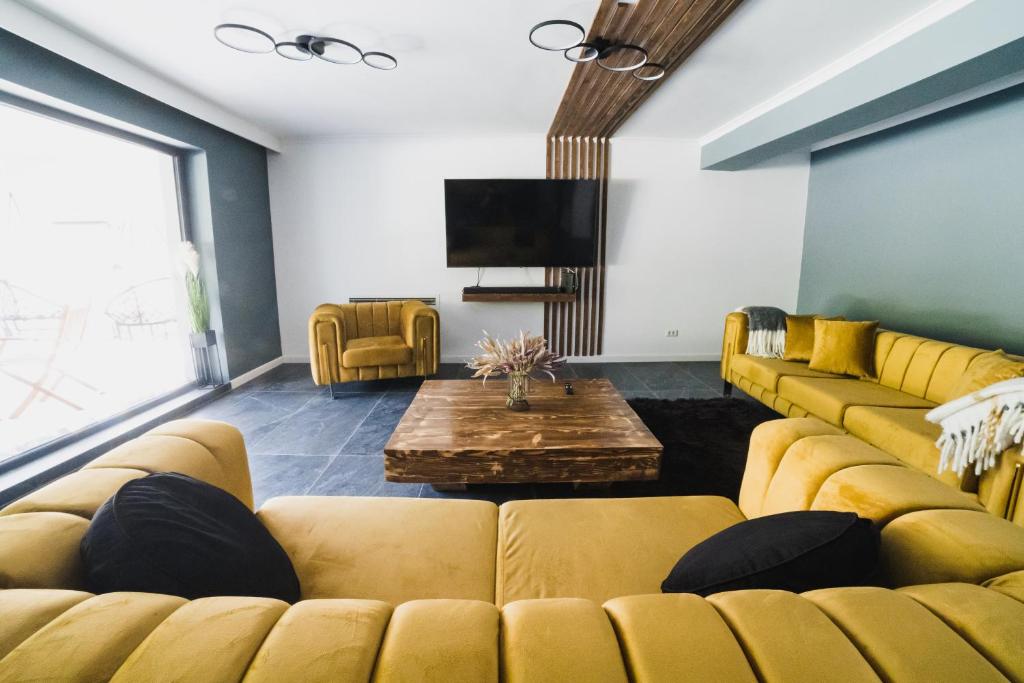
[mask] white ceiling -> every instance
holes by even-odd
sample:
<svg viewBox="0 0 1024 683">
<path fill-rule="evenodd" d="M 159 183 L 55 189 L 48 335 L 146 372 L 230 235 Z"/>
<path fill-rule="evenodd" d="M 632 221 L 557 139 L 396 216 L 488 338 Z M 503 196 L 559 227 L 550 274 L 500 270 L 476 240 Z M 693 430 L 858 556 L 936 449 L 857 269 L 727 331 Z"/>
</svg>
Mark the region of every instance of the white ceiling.
<svg viewBox="0 0 1024 683">
<path fill-rule="evenodd" d="M 621 128 L 617 135 L 700 138 L 934 4 L 937 0 L 745 0 L 721 28 L 682 65 Z"/>
<path fill-rule="evenodd" d="M 547 18 L 569 18 L 588 26 L 599 1 L 503 0 L 377 0 L 370 2 L 340 0 L 176 0 L 167 3 L 130 0 L 20 0 L 21 4 L 137 64 L 282 137 L 366 135 L 494 135 L 543 134 L 549 126 L 573 66 L 556 53 L 541 52 L 526 41 L 530 26 Z M 698 138 L 936 2 L 925 0 L 747 0 L 728 21 L 626 124 L 619 135 Z M 321 33 L 350 40 L 365 50 L 382 50 L 398 57 L 399 69 L 382 73 L 361 65 L 339 66 L 317 61 L 294 63 L 273 55 L 248 55 L 225 48 L 211 36 L 214 24 L 235 20 L 256 24 L 282 36 L 303 32 Z"/>
</svg>

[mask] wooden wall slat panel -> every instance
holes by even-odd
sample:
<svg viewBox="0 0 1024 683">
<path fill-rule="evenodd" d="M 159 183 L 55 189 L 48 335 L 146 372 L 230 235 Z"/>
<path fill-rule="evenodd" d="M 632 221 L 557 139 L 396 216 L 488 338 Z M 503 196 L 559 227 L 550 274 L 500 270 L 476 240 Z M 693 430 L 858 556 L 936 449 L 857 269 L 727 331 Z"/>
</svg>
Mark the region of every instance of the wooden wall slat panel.
<svg viewBox="0 0 1024 683">
<path fill-rule="evenodd" d="M 554 136 L 583 136 L 606 138 L 611 137 L 633 111 L 699 47 L 715 29 L 723 23 L 743 0 L 644 0 L 632 5 L 621 5 L 615 0 L 601 0 L 587 37 L 591 41 L 598 38 L 637 44 L 648 51 L 650 62 L 661 64 L 667 69 L 665 77 L 657 81 L 642 81 L 627 73 L 606 71 L 593 62 L 576 64 L 548 134 Z"/>
<path fill-rule="evenodd" d="M 627 73 L 606 71 L 593 62 L 576 65 L 548 133 L 546 173 L 549 179 L 596 179 L 600 181 L 600 192 L 596 263 L 592 268 L 579 268 L 579 290 L 575 303 L 545 303 L 544 321 L 545 335 L 554 350 L 562 354 L 587 356 L 602 354 L 605 315 L 607 220 L 606 213 L 610 150 L 609 139 L 623 123 L 729 16 L 743 0 L 644 0 L 628 5 L 612 0 L 601 0 L 587 37 L 590 42 L 600 37 L 614 42 L 638 44 L 648 51 L 650 62 L 664 65 L 667 74 L 660 81 L 642 81 Z M 561 270 L 549 267 L 545 272 L 545 284 L 561 285 Z"/>
<path fill-rule="evenodd" d="M 578 268 L 578 291 L 576 301 L 571 303 L 546 303 L 544 313 L 544 334 L 553 350 L 565 355 L 587 356 L 599 353 L 602 314 L 600 308 L 603 303 L 605 216 L 608 141 L 599 138 L 583 136 L 553 136 L 548 139 L 548 177 L 559 179 L 596 179 L 601 183 L 599 196 L 597 238 L 597 258 L 595 267 Z M 561 270 L 548 267 L 545 271 L 545 284 L 561 285 Z"/>
</svg>

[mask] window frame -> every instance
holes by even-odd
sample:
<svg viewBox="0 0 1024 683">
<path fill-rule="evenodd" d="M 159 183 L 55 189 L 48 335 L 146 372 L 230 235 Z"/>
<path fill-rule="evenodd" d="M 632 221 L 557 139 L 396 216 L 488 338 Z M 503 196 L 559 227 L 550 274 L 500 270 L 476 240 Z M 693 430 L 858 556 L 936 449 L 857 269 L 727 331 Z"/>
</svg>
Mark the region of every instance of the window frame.
<svg viewBox="0 0 1024 683">
<path fill-rule="evenodd" d="M 186 159 L 193 151 L 186 147 L 180 147 L 46 104 L 0 90 L 0 106 L 8 106 L 18 110 L 89 130 L 151 149 L 168 155 L 171 159 L 177 199 L 180 239 L 191 241 L 193 232 L 190 211 L 191 204 L 185 176 Z M 180 396 L 196 388 L 194 383 L 189 382 L 180 387 L 143 401 L 111 416 L 50 440 L 0 461 L 0 475 L 9 472 L 66 447 Z"/>
</svg>

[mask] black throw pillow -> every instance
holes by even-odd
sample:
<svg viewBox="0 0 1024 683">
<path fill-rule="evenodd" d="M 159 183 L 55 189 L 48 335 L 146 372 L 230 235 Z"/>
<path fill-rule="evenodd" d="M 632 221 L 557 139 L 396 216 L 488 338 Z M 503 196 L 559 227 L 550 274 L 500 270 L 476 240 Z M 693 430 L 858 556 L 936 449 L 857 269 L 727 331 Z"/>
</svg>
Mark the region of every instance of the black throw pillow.
<svg viewBox="0 0 1024 683">
<path fill-rule="evenodd" d="M 277 598 L 292 603 L 300 598 L 299 582 L 287 554 L 256 517 L 243 503 L 227 492 L 209 484 L 178 473 L 158 473 L 127 482 L 98 509 L 81 544 L 88 589 L 93 592 L 137 591 L 175 595 L 189 599 L 227 595 Z"/>
<path fill-rule="evenodd" d="M 725 591 L 760 588 L 800 592 L 822 588 L 865 584 L 870 579 L 878 563 L 879 533 L 870 520 L 861 518 L 850 512 L 818 511 L 797 511 L 756 518 L 729 527 L 690 549 L 677 563 L 662 584 L 662 591 L 668 593 L 693 593 L 703 596 Z"/>
</svg>

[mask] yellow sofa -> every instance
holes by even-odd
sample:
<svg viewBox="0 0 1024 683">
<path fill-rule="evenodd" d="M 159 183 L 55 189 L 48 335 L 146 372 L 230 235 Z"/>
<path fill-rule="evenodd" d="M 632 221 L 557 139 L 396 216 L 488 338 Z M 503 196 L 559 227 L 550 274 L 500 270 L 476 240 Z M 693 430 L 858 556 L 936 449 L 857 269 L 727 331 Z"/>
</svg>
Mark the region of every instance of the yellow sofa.
<svg viewBox="0 0 1024 683">
<path fill-rule="evenodd" d="M 316 385 L 330 385 L 352 381 L 433 375 L 438 372 L 440 360 L 440 325 L 437 311 L 419 301 L 387 301 L 336 305 L 324 303 L 315 309 L 308 322 L 309 351 L 313 378 Z"/>
<path fill-rule="evenodd" d="M 973 494 L 992 513 L 1024 526 L 1024 503 L 1020 495 L 1024 478 L 1024 457 L 1019 446 L 1012 447 L 1000 456 L 998 467 L 977 478 L 971 471 L 961 478 L 948 471 L 938 476 L 939 450 L 934 446 L 941 429 L 923 418 L 930 409 L 954 398 L 951 393 L 972 361 L 985 350 L 884 330 L 877 333 L 874 357 L 876 378 L 864 380 L 818 372 L 808 368 L 808 363 L 746 356 L 747 316 L 736 311 L 726 317 L 720 373 L 727 387 L 735 386 L 784 416 L 795 417 L 815 416 L 914 467 L 946 483 Z"/>
<path fill-rule="evenodd" d="M 769 421 L 754 431 L 739 505 L 711 496 L 625 499 L 534 500 L 495 505 L 481 501 L 331 497 L 286 497 L 269 500 L 256 513 L 290 555 L 302 587 L 302 601 L 292 605 L 265 598 L 217 597 L 194 600 L 146 593 L 85 593 L 78 547 L 92 514 L 123 482 L 156 471 L 176 470 L 213 483 L 253 506 L 245 447 L 238 431 L 222 423 L 189 420 L 168 423 L 0 511 L 0 681 L 457 681 L 476 682 L 653 681 L 1024 681 L 1024 530 L 985 511 L 973 497 L 938 482 L 815 418 Z M 827 508 L 856 510 L 882 526 L 884 587 L 838 588 L 800 594 L 750 589 L 704 597 L 659 594 L 659 584 L 680 555 L 695 543 L 743 519 L 779 510 Z"/>
</svg>

